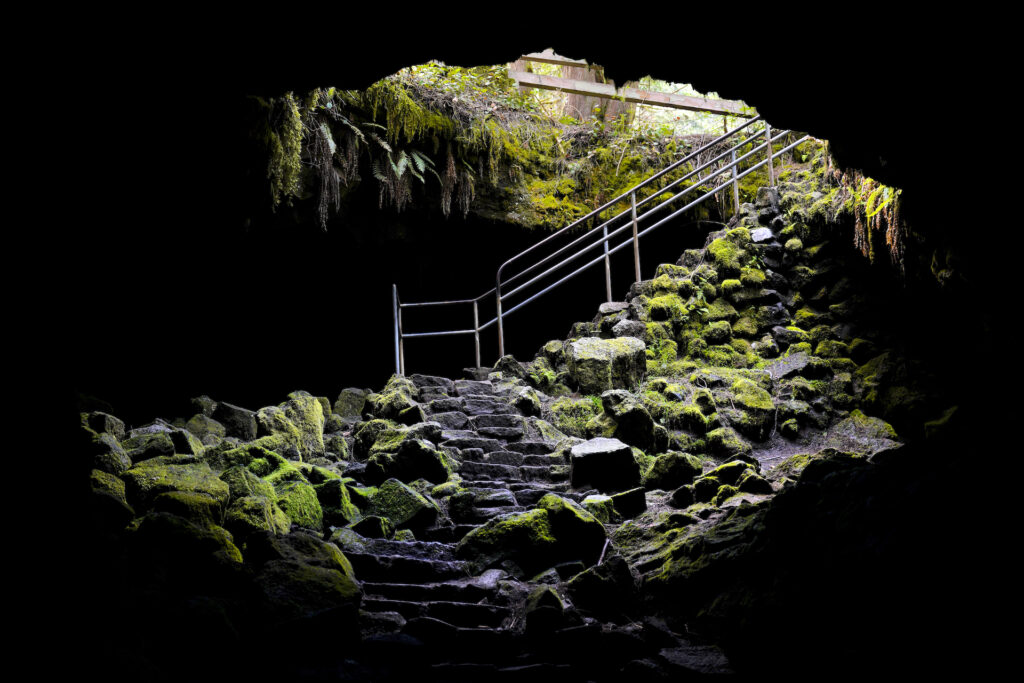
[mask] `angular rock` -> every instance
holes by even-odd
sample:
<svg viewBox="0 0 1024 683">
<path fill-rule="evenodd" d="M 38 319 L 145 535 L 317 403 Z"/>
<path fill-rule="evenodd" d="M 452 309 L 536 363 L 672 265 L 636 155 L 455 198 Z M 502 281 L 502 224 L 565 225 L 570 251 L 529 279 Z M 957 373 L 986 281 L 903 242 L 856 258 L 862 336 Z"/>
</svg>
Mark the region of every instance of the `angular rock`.
<svg viewBox="0 0 1024 683">
<path fill-rule="evenodd" d="M 624 337 L 606 340 L 593 337 L 588 337 L 570 342 L 565 350 L 569 374 L 579 387 L 582 393 L 599 394 L 610 389 L 635 387 L 646 373 L 646 346 L 643 341 L 632 337 Z"/>
<path fill-rule="evenodd" d="M 396 528 L 406 528 L 421 529 L 431 525 L 437 518 L 439 511 L 436 504 L 397 479 L 388 479 L 378 489 L 372 498 L 372 509 L 377 514 L 388 518 Z"/>
<path fill-rule="evenodd" d="M 216 407 L 212 417 L 224 426 L 227 436 L 237 438 L 247 442 L 256 439 L 257 428 L 255 412 L 228 403 L 220 402 Z"/>
<path fill-rule="evenodd" d="M 573 446 L 570 452 L 570 480 L 573 487 L 578 488 L 589 485 L 603 492 L 613 492 L 625 490 L 639 485 L 641 481 L 640 467 L 633 456 L 632 449 L 620 440 L 599 437 Z"/>
</svg>

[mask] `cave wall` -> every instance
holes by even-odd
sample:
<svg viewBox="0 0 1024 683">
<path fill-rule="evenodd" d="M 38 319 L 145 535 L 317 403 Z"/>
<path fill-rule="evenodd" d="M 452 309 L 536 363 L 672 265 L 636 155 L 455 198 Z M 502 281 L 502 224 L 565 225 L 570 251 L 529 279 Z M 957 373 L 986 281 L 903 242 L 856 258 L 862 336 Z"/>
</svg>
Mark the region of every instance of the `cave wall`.
<svg viewBox="0 0 1024 683">
<path fill-rule="evenodd" d="M 254 404 L 306 383 L 310 390 L 331 394 L 343 385 L 381 383 L 391 363 L 345 378 L 335 371 L 366 352 L 365 332 L 374 331 L 372 346 L 391 343 L 369 311 L 386 310 L 391 283 L 429 266 L 433 279 L 483 286 L 493 262 L 519 249 L 527 238 L 496 225 L 479 228 L 451 220 L 435 226 L 415 214 L 384 214 L 368 231 L 370 242 L 356 243 L 341 229 L 322 235 L 303 228 L 266 235 L 245 226 L 247 176 L 263 172 L 251 164 L 243 114 L 247 94 L 271 95 L 326 85 L 360 88 L 406 65 L 436 58 L 464 65 L 507 62 L 524 52 L 548 47 L 604 65 L 608 76 L 620 83 L 647 73 L 750 102 L 773 123 L 829 139 L 837 161 L 905 190 L 907 214 L 915 229 L 943 243 L 958 225 L 944 207 L 942 191 L 930 175 L 948 150 L 923 137 L 939 124 L 919 114 L 946 76 L 942 53 L 926 45 L 928 69 L 922 68 L 921 52 L 903 44 L 858 63 L 860 71 L 887 76 L 872 81 L 838 56 L 871 49 L 855 21 L 848 29 L 792 29 L 765 49 L 719 52 L 720 34 L 711 30 L 687 29 L 682 43 L 640 36 L 614 41 L 593 40 L 583 31 L 492 32 L 427 40 L 422 35 L 432 24 L 393 27 L 386 47 L 350 40 L 315 41 L 244 30 L 195 44 L 189 54 L 172 56 L 136 45 L 114 66 L 82 89 L 90 102 L 107 104 L 79 111 L 76 125 L 85 132 L 82 154 L 91 160 L 87 179 L 72 186 L 72 210 L 59 217 L 61 246 L 49 263 L 58 297 L 37 323 L 62 385 L 116 401 L 121 412 L 145 403 L 147 415 L 175 395 L 234 390 Z M 452 240 L 432 252 L 406 249 L 422 225 Z M 967 268 L 984 260 L 970 242 L 958 242 L 959 262 Z M 992 269 L 976 268 L 972 287 L 984 290 Z M 556 321 L 544 337 L 561 336 L 565 323 Z M 978 318 L 990 316 L 985 299 L 978 299 Z M 153 97 L 141 116 L 126 112 Z M 328 254 L 340 246 L 340 264 Z M 475 259 L 457 258 L 462 247 Z M 365 17 L 348 14 L 352 26 Z M 378 266 L 399 259 L 390 270 Z"/>
</svg>

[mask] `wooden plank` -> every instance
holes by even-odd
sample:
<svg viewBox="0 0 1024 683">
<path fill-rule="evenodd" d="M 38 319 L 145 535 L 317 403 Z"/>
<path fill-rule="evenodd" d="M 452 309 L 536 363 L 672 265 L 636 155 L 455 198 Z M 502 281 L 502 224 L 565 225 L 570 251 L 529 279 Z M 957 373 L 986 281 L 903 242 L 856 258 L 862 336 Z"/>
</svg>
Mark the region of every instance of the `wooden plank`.
<svg viewBox="0 0 1024 683">
<path fill-rule="evenodd" d="M 680 109 L 741 117 L 752 117 L 757 114 L 741 103 L 736 101 L 710 99 L 676 94 L 660 93 L 633 88 L 624 88 L 619 92 L 611 85 L 516 71 L 510 71 L 509 76 L 518 82 L 521 87 L 530 87 L 612 99 L 622 98 L 627 102 Z"/>
<path fill-rule="evenodd" d="M 529 61 L 560 65 L 572 66 L 586 68 L 601 69 L 601 67 L 589 64 L 584 60 L 577 60 L 560 56 L 553 53 L 531 53 L 522 56 L 521 59 Z"/>
</svg>

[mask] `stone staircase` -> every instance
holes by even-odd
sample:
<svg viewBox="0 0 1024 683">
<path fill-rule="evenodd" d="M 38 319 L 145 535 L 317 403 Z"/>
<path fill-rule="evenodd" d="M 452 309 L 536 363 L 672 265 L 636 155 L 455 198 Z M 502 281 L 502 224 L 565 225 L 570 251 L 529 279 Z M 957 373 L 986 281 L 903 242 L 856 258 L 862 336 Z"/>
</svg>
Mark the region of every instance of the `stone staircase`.
<svg viewBox="0 0 1024 683">
<path fill-rule="evenodd" d="M 458 463 L 459 491 L 445 497 L 435 497 L 444 509 L 436 524 L 416 532 L 417 540 L 336 538 L 362 584 L 363 663 L 372 663 L 374 680 L 389 680 L 415 672 L 437 681 L 524 680 L 556 675 L 562 680 L 667 680 L 678 675 L 728 672 L 728 662 L 716 648 L 686 641 L 652 618 L 639 624 L 607 622 L 579 614 L 569 604 L 556 626 L 535 628 L 529 617 L 528 596 L 539 586 L 559 584 L 586 568 L 581 562 L 566 563 L 539 577 L 517 577 L 497 567 L 475 574 L 472 564 L 457 558 L 458 540 L 495 517 L 526 511 L 550 492 L 579 503 L 589 492 L 570 491 L 568 462 L 557 441 L 539 435 L 530 420 L 509 403 L 512 385 L 498 380 L 457 380 L 413 374 L 410 379 L 417 388 L 426 419 L 443 426 L 437 447 Z"/>
</svg>

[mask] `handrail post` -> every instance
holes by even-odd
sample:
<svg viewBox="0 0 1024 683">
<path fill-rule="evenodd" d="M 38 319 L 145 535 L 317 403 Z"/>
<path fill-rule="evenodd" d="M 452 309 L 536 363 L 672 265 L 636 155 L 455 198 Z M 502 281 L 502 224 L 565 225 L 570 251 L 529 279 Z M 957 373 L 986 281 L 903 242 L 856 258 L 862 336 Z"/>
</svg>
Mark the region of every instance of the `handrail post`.
<svg viewBox="0 0 1024 683">
<path fill-rule="evenodd" d="M 400 302 L 397 308 L 397 322 L 399 334 L 399 360 L 400 364 L 399 367 L 400 371 L 399 374 L 404 377 L 405 373 L 404 346 L 404 338 L 402 320 L 402 308 Z"/>
<path fill-rule="evenodd" d="M 400 355 L 400 341 L 401 335 L 399 323 L 399 309 L 397 289 L 397 285 L 393 283 L 393 313 L 394 335 L 395 367 L 395 372 L 398 376 L 402 374 Z"/>
<path fill-rule="evenodd" d="M 738 182 L 737 178 L 738 172 L 735 149 L 731 152 L 732 170 L 732 183 L 735 214 L 738 214 L 740 204 L 739 199 Z"/>
<path fill-rule="evenodd" d="M 607 222 L 603 228 L 603 238 L 604 256 L 606 287 L 606 301 L 611 302 L 612 300 L 612 288 L 611 279 L 610 258 L 608 240 L 608 235 Z"/>
<path fill-rule="evenodd" d="M 479 323 L 478 301 L 474 299 L 473 304 L 474 332 L 476 369 L 481 367 L 481 353 L 480 346 Z"/>
<path fill-rule="evenodd" d="M 635 191 L 630 194 L 631 202 L 631 213 L 633 229 L 633 243 L 635 274 L 635 280 L 638 284 L 641 280 L 641 276 L 640 259 L 638 237 L 638 223 Z"/>
<path fill-rule="evenodd" d="M 499 351 L 499 359 L 505 355 L 504 350 L 503 317 L 502 310 L 501 287 L 500 279 L 496 285 L 496 310 L 497 328 Z"/>
<path fill-rule="evenodd" d="M 766 137 L 767 145 L 768 165 L 769 186 L 775 188 L 775 177 L 773 163 L 773 156 L 772 141 L 771 126 L 766 122 Z"/>
</svg>

